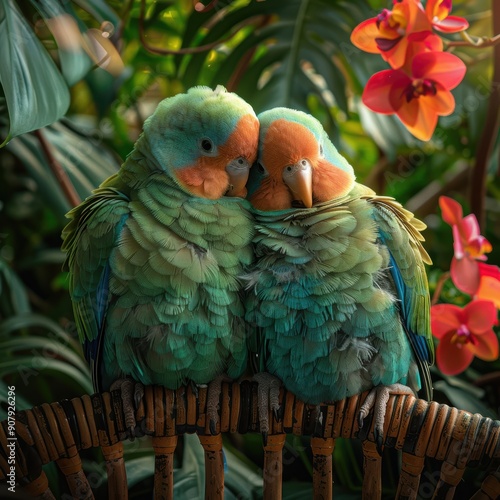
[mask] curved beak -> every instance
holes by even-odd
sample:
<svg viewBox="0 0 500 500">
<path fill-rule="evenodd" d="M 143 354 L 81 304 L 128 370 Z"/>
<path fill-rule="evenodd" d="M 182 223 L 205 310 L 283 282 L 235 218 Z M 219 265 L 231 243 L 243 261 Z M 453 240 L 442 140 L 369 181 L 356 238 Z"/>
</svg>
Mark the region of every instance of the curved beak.
<svg viewBox="0 0 500 500">
<path fill-rule="evenodd" d="M 301 201 L 306 208 L 311 208 L 313 203 L 312 196 L 312 168 L 310 162 L 307 160 L 303 159 L 295 164 L 286 166 L 283 171 L 283 180 L 293 194 L 295 200 Z"/>
<path fill-rule="evenodd" d="M 231 197 L 235 196 L 244 197 L 246 196 L 246 185 L 248 178 L 250 169 L 250 165 L 249 161 L 242 157 L 240 157 L 231 161 L 226 167 L 226 171 L 229 177 L 229 187 L 225 195 Z"/>
</svg>

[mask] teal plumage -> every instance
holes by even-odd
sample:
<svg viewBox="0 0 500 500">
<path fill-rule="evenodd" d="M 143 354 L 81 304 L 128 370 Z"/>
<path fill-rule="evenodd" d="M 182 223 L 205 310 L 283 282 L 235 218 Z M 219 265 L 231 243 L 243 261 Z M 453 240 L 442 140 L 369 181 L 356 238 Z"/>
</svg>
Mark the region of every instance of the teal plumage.
<svg viewBox="0 0 500 500">
<path fill-rule="evenodd" d="M 286 388 L 308 403 L 316 404 L 345 398 L 380 385 L 406 384 L 416 391 L 423 386 L 426 397 L 430 397 L 431 386 L 428 365 L 434 360 L 429 318 L 429 297 L 424 262 L 431 262 L 421 244 L 423 224 L 391 198 L 378 196 L 371 190 L 355 182 L 353 170 L 337 152 L 316 120 L 300 112 L 279 108 L 259 115 L 261 126 L 258 163 L 251 171 L 249 185 L 250 200 L 255 206 L 256 233 L 254 239 L 256 262 L 245 278 L 247 285 L 246 320 L 256 326 L 258 334 L 253 346 L 260 354 L 261 369 L 281 379 Z M 298 181 L 289 181 L 289 171 L 311 170 Z M 309 208 L 292 208 L 298 201 L 313 205 Z M 335 177 L 342 182 L 329 185 L 328 180 Z"/>
<path fill-rule="evenodd" d="M 240 376 L 246 367 L 247 358 L 243 304 L 240 297 L 238 276 L 253 260 L 251 241 L 254 231 L 248 203 L 241 198 L 222 196 L 233 188 L 230 172 L 247 170 L 255 158 L 259 124 L 251 107 L 235 95 L 219 88 L 214 91 L 202 86 L 161 102 L 154 115 L 145 122 L 144 131 L 118 173 L 107 180 L 84 202 L 69 213 L 70 221 L 63 233 L 75 319 L 88 359 L 92 366 L 94 382 L 98 390 L 108 389 L 115 379 L 128 376 L 144 384 L 159 384 L 174 389 L 189 380 L 202 385 L 225 373 L 234 378 Z"/>
</svg>

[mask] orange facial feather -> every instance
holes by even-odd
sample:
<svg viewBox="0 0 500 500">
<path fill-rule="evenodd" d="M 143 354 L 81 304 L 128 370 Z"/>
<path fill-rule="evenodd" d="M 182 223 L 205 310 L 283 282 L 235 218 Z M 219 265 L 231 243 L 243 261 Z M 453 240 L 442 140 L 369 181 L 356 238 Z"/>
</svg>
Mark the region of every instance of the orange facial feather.
<svg viewBox="0 0 500 500">
<path fill-rule="evenodd" d="M 257 210 L 268 211 L 282 210 L 291 208 L 293 200 L 292 194 L 286 185 L 282 181 L 276 179 L 270 176 L 263 179 L 259 188 L 249 199 L 251 203 Z"/>
<path fill-rule="evenodd" d="M 315 203 L 320 203 L 344 196 L 352 189 L 354 182 L 354 177 L 350 174 L 332 164 L 325 159 L 319 159 L 318 163 L 313 166 L 313 176 L 312 180 L 313 190 L 313 199 Z"/>
<path fill-rule="evenodd" d="M 182 169 L 176 172 L 177 178 L 189 191 L 197 196 L 210 199 L 218 199 L 228 190 L 229 178 L 225 168 L 230 161 L 239 157 L 246 158 L 250 163 L 254 162 L 256 157 L 259 123 L 255 116 L 245 115 L 238 122 L 225 144 L 218 147 L 218 155 L 214 157 L 200 156 L 195 164 Z"/>
<path fill-rule="evenodd" d="M 277 119 L 268 128 L 264 141 L 263 154 L 262 160 L 270 175 L 273 171 L 281 178 L 283 166 L 294 164 L 303 159 L 308 159 L 314 166 L 319 156 L 319 148 L 318 143 L 314 135 L 305 127 L 295 122 L 288 121 L 284 119 Z"/>
<path fill-rule="evenodd" d="M 354 178 L 350 174 L 330 163 L 319 155 L 319 144 L 314 134 L 301 124 L 283 119 L 277 119 L 269 126 L 263 143 L 262 161 L 270 176 L 265 178 L 259 188 L 249 200 L 257 209 L 271 211 L 292 208 L 293 196 L 282 180 L 283 168 L 288 165 L 292 165 L 303 159 L 309 160 L 313 169 L 312 183 L 314 203 L 319 203 L 343 196 L 352 188 Z"/>
</svg>

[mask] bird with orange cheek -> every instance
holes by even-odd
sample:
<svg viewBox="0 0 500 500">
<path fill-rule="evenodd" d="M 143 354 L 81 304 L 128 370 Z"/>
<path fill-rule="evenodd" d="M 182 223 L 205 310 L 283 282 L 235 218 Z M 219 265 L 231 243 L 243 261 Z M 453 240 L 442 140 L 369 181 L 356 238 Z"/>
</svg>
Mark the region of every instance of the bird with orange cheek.
<svg viewBox="0 0 500 500">
<path fill-rule="evenodd" d="M 144 384 L 158 384 L 174 390 L 185 383 L 206 384 L 226 374 L 231 378 L 237 378 L 245 371 L 247 360 L 244 314 L 238 277 L 253 260 L 252 239 L 254 232 L 249 203 L 243 199 L 250 166 L 256 159 L 259 123 L 251 105 L 223 88 L 195 87 L 185 93 L 163 100 L 145 123 L 143 132 L 118 172 L 103 183 L 90 197 L 68 214 L 70 221 L 63 233 L 63 248 L 67 253 L 66 265 L 69 271 L 69 286 L 77 326 L 86 356 L 91 366 L 95 388 L 99 391 L 120 388 L 127 404 L 133 391 L 130 380 Z M 217 384 L 209 387 L 211 417 L 216 420 Z M 127 424 L 134 425 L 133 413 L 127 412 Z"/>
<path fill-rule="evenodd" d="M 386 403 L 390 393 L 412 393 L 421 389 L 424 397 L 431 398 L 430 364 L 434 358 L 429 319 L 429 294 L 424 263 L 431 263 L 421 244 L 424 225 L 392 198 L 377 195 L 370 189 L 356 182 L 353 168 L 338 152 L 317 120 L 302 112 L 284 108 L 276 108 L 259 114 L 260 130 L 258 160 L 251 170 L 248 185 L 248 197 L 253 206 L 256 232 L 254 239 L 256 262 L 246 276 L 246 320 L 255 326 L 256 335 L 252 342 L 260 362 L 259 389 L 266 404 L 259 408 L 262 431 L 267 432 L 269 404 L 275 413 L 278 409 L 276 377 L 302 401 L 313 404 L 335 401 L 369 390 L 369 394 L 359 414 L 360 425 L 369 411 L 374 406 L 378 444 L 382 446 L 382 434 Z"/>
</svg>

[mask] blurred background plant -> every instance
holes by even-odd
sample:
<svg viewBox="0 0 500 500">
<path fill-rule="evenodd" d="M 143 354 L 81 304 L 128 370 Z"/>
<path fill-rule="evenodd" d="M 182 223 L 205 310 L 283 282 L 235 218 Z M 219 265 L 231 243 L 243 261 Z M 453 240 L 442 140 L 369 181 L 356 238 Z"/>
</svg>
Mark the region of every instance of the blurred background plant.
<svg viewBox="0 0 500 500">
<path fill-rule="evenodd" d="M 32 0 L 28 1 L 0 0 L 0 38 L 3 59 L 0 65 L 0 144 L 0 269 L 0 419 L 6 418 L 6 385 L 15 385 L 17 409 L 92 392 L 89 373 L 75 332 L 60 247 L 65 213 L 118 168 L 141 131 L 142 123 L 160 100 L 199 84 L 222 85 L 244 97 L 258 112 L 278 105 L 305 110 L 319 118 L 341 152 L 354 165 L 359 181 L 399 200 L 428 224 L 426 247 L 435 264 L 428 270 L 431 290 L 442 302 L 464 307 L 471 299 L 446 279 L 454 253 L 452 230 L 442 219 L 437 200 L 442 194 L 460 201 L 465 213 L 475 213 L 482 233 L 492 245 L 489 264 L 500 264 L 499 106 L 500 96 L 500 48 L 492 37 L 500 33 L 499 2 L 455 0 L 452 12 L 469 21 L 468 39 L 476 42 L 488 37 L 480 50 L 463 41 L 458 34 L 445 35 L 445 46 L 467 64 L 465 80 L 452 92 L 457 104 L 454 114 L 440 119 L 430 142 L 417 141 L 394 116 L 376 115 L 361 103 L 361 94 L 369 77 L 388 66 L 380 58 L 363 52 L 350 43 L 350 35 L 355 26 L 393 4 L 389 1 L 375 0 L 233 0 L 157 0 L 107 0 Z M 500 360 L 486 361 L 476 358 L 459 376 L 448 376 L 433 367 L 435 400 L 498 419 L 500 404 Z M 226 481 L 229 497 L 256 498 L 261 494 L 262 447 L 260 435 L 227 438 L 228 466 Z M 300 498 L 310 493 L 311 462 L 306 439 L 289 438 L 285 452 L 284 498 Z M 362 480 L 361 450 L 357 443 L 338 440 L 334 451 L 336 492 L 341 498 L 358 498 Z M 201 492 L 203 459 L 195 439 L 187 438 L 179 451 L 176 487 L 179 497 L 194 498 Z M 152 486 L 153 460 L 145 440 L 129 444 L 126 454 L 132 497 L 141 498 Z M 87 466 L 99 491 L 105 492 L 104 473 L 97 453 L 87 455 Z M 388 466 L 384 470 L 384 493 L 392 497 L 399 463 L 395 456 L 388 456 Z M 47 468 L 55 492 L 63 491 L 55 468 Z M 436 481 L 429 468 L 428 482 Z"/>
</svg>

